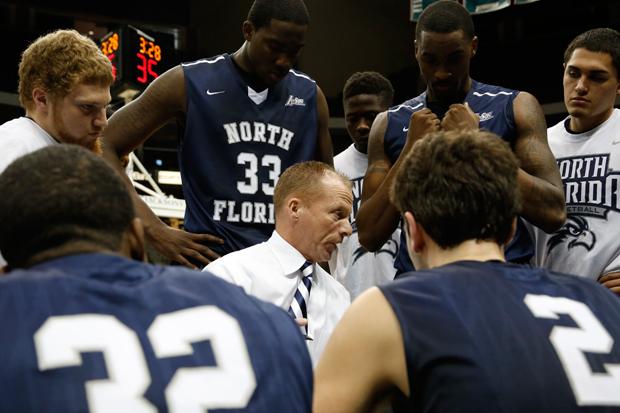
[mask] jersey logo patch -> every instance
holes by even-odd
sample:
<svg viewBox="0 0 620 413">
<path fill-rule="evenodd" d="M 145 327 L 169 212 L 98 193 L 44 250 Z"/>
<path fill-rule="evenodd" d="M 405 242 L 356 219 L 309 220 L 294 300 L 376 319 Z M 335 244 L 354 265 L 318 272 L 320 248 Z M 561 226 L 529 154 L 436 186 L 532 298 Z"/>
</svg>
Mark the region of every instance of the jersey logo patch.
<svg viewBox="0 0 620 413">
<path fill-rule="evenodd" d="M 569 215 L 564 226 L 551 237 L 547 243 L 547 256 L 557 246 L 566 242 L 567 251 L 580 246 L 584 248 L 588 251 L 592 250 L 596 242 L 596 234 L 590 230 L 588 222 L 585 218 L 577 215 Z"/>
<path fill-rule="evenodd" d="M 305 103 L 304 99 L 296 97 L 292 95 L 289 95 L 289 97 L 285 105 L 286 106 L 306 106 Z"/>
<path fill-rule="evenodd" d="M 493 112 L 492 111 L 490 112 L 484 112 L 480 114 L 479 115 L 479 122 L 482 122 L 487 121 L 493 118 L 494 118 Z"/>
<path fill-rule="evenodd" d="M 213 92 L 209 90 L 206 91 L 206 92 L 209 96 L 221 94 L 226 92 L 225 90 L 217 91 L 213 91 Z"/>
</svg>

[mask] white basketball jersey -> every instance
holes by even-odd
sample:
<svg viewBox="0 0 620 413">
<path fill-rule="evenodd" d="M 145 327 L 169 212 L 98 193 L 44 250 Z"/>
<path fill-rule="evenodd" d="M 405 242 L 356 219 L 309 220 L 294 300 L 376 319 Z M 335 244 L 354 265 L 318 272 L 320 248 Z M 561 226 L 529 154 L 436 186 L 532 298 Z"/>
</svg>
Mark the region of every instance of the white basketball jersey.
<svg viewBox="0 0 620 413">
<path fill-rule="evenodd" d="M 351 237 L 346 237 L 333 254 L 329 262 L 331 274 L 346 287 L 350 294 L 352 300 L 370 287 L 393 281 L 395 272 L 394 261 L 397 253 L 400 236 L 400 229 L 396 230 L 385 244 L 376 252 L 369 252 L 360 245 L 355 219 L 356 214 L 360 204 L 363 181 L 368 164 L 367 155 L 356 150 L 354 146 L 350 146 L 334 158 L 335 168 L 350 179 L 353 185 L 353 207 L 350 219 L 353 230 Z"/>
</svg>

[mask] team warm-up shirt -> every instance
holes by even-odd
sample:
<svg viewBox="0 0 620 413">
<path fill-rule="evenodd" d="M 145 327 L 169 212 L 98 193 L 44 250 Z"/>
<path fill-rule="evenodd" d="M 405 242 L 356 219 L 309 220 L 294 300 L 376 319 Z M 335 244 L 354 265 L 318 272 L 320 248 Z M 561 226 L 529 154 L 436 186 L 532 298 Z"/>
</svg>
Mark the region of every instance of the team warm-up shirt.
<svg viewBox="0 0 620 413">
<path fill-rule="evenodd" d="M 53 260 L 36 266 L 27 271 L 14 271 L 0 280 L 0 411 L 5 412 L 214 412 L 310 412 L 312 396 L 312 366 L 304 341 L 295 323 L 286 312 L 272 305 L 248 296 L 239 288 L 207 273 L 202 273 L 179 267 L 165 267 L 149 265 L 106 254 L 82 254 Z"/>
<path fill-rule="evenodd" d="M 498 262 L 461 261 L 428 271 L 420 271 L 389 284 L 380 287 L 398 319 L 403 336 L 411 398 L 401 411 L 414 412 L 620 412 L 620 300 L 607 289 L 588 279 L 556 273 L 543 269 Z"/>
<path fill-rule="evenodd" d="M 353 144 L 334 157 L 334 167 L 351 180 L 353 191 L 353 207 L 349 220 L 352 227 L 352 235 L 344 238 L 332 255 L 329 261 L 330 273 L 347 288 L 353 300 L 368 288 L 392 281 L 395 273 L 394 264 L 400 238 L 400 228 L 396 229 L 387 242 L 377 252 L 370 252 L 363 248 L 359 242 L 358 232 L 355 218 L 360 204 L 364 178 L 368 164 L 368 159 L 367 155 L 358 151 Z"/>
<path fill-rule="evenodd" d="M 504 140 L 512 144 L 516 138 L 516 131 L 513 108 L 513 102 L 519 92 L 514 90 L 485 84 L 472 80 L 472 85 L 464 101 L 468 103 L 470 107 L 479 117 L 479 125 L 480 129 L 495 133 Z M 426 92 L 393 108 L 388 111 L 388 123 L 384 139 L 384 148 L 392 163 L 396 162 L 405 144 L 410 119 L 413 113 L 427 107 Z M 533 247 L 531 239 L 522 221 L 518 220 L 517 232 L 511 243 L 507 246 L 506 256 L 509 261 L 524 262 L 530 259 L 533 254 Z M 409 271 L 414 269 L 405 247 L 400 249 L 395 264 L 398 273 Z M 401 231 L 401 246 L 405 246 L 405 232 Z M 444 114 L 437 114 L 441 119 Z"/>
<path fill-rule="evenodd" d="M 268 239 L 274 228 L 273 190 L 282 171 L 295 163 L 315 159 L 317 147 L 316 83 L 305 74 L 292 70 L 276 85 L 264 91 L 254 91 L 244 81 L 229 55 L 225 54 L 211 58 L 183 64 L 186 85 L 187 109 L 185 132 L 179 144 L 179 161 L 186 204 L 185 227 L 190 232 L 215 234 L 225 240 L 225 244 L 211 246 L 219 255 L 251 246 Z"/>
<path fill-rule="evenodd" d="M 0 126 L 0 174 L 6 169 L 6 167 L 18 158 L 44 147 L 59 143 L 55 139 L 30 118 L 24 116 L 6 122 Z M 0 252 L 0 268 L 7 264 Z"/>
<path fill-rule="evenodd" d="M 587 132 L 576 134 L 568 132 L 565 125 L 568 118 L 548 129 L 549 144 L 556 158 L 563 183 L 567 212 L 567 221 L 561 229 L 554 233 L 548 234 L 537 228 L 533 228 L 536 244 L 535 265 L 596 279 L 608 272 L 620 271 L 620 109 L 614 109 L 612 116 L 599 126 Z"/>
</svg>

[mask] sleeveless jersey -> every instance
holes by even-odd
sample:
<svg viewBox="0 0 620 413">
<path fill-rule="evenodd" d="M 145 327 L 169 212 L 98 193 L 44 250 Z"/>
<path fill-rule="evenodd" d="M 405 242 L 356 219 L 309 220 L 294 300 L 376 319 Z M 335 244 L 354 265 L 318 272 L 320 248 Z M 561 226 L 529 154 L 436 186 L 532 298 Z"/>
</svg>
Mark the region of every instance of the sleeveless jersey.
<svg viewBox="0 0 620 413">
<path fill-rule="evenodd" d="M 393 309 L 402 330 L 411 398 L 400 408 L 408 412 L 620 412 L 620 300 L 604 287 L 586 279 L 510 263 L 462 261 L 427 271 L 421 271 L 380 288 Z"/>
<path fill-rule="evenodd" d="M 352 300 L 358 296 L 368 288 L 394 280 L 394 260 L 397 254 L 400 237 L 400 228 L 396 229 L 387 242 L 377 252 L 370 252 L 363 248 L 359 242 L 358 234 L 355 217 L 360 204 L 364 178 L 368 164 L 368 159 L 367 155 L 358 151 L 353 144 L 334 157 L 334 167 L 351 180 L 353 188 L 353 208 L 349 219 L 352 227 L 352 235 L 344 238 L 332 255 L 329 261 L 330 273 L 342 284 L 346 287 L 350 294 Z"/>
<path fill-rule="evenodd" d="M 261 102 L 260 96 L 244 82 L 230 55 L 225 54 L 216 57 L 182 64 L 186 83 L 187 111 L 184 136 L 179 144 L 178 156 L 186 206 L 184 226 L 189 232 L 214 234 L 224 239 L 226 244 L 210 247 L 221 255 L 253 245 L 268 239 L 274 228 L 273 192 L 280 173 L 293 164 L 316 158 L 317 138 L 316 83 L 305 74 L 291 70 L 285 78 L 266 91 L 266 99 Z"/>
<path fill-rule="evenodd" d="M 62 258 L 38 265 L 26 271 L 15 271 L 0 279 L 0 364 L 0 412 L 134 412 L 245 412 L 311 411 L 312 367 L 306 346 L 293 320 L 281 309 L 246 295 L 241 289 L 211 275 L 178 267 L 164 267 L 149 265 L 106 254 L 82 254 Z"/>
<path fill-rule="evenodd" d="M 580 134 L 569 133 L 566 129 L 565 120 L 548 129 L 548 138 L 550 147 L 556 158 L 563 183 L 567 212 L 567 221 L 561 229 L 551 235 L 537 228 L 533 227 L 536 249 L 534 264 L 557 271 L 567 272 L 591 278 L 595 280 L 605 273 L 620 271 L 620 239 L 618 235 L 620 228 L 620 109 L 614 109 L 610 118 L 596 128 Z"/>
<path fill-rule="evenodd" d="M 472 85 L 464 100 L 480 118 L 480 129 L 495 133 L 504 140 L 512 144 L 516 136 L 513 108 L 513 102 L 519 92 L 501 87 L 481 83 L 472 79 Z M 426 91 L 420 95 L 393 108 L 388 111 L 388 123 L 384 139 L 384 149 L 393 164 L 396 162 L 405 144 L 410 119 L 413 113 L 423 109 L 427 106 L 426 97 Z M 508 261 L 521 262 L 529 261 L 533 254 L 533 247 L 532 242 L 523 222 L 519 218 L 516 235 L 506 249 L 506 257 Z M 406 248 L 400 248 L 395 264 L 398 274 L 414 270 Z M 401 245 L 406 246 L 405 231 L 401 231 Z"/>
</svg>

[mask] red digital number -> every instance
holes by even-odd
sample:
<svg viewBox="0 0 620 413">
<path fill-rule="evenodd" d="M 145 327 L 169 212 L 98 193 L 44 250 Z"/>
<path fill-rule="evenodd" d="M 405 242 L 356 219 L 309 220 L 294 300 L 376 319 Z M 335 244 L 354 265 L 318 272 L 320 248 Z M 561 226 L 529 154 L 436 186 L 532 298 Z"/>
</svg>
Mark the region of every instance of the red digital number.
<svg viewBox="0 0 620 413">
<path fill-rule="evenodd" d="M 140 73 L 140 75 L 136 79 L 139 83 L 146 84 L 150 75 L 154 79 L 158 77 L 158 74 L 154 71 L 153 67 L 157 65 L 156 61 L 147 57 L 140 53 L 136 53 L 137 57 L 140 59 L 141 63 L 136 66 Z"/>
</svg>

